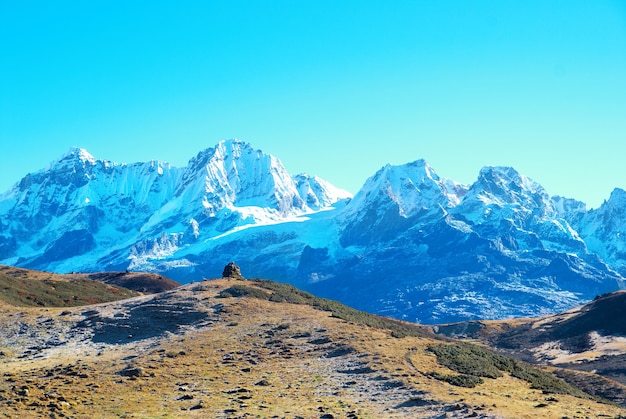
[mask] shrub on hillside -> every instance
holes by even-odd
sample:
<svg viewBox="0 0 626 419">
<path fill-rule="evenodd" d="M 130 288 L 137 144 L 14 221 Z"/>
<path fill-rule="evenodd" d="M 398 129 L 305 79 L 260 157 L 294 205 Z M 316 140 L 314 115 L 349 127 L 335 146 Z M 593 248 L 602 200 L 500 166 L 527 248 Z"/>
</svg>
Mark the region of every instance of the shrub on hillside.
<svg viewBox="0 0 626 419">
<path fill-rule="evenodd" d="M 431 345 L 428 349 L 436 355 L 439 363 L 456 372 L 476 377 L 497 378 L 502 376 L 502 372 L 506 372 L 517 378 L 530 382 L 531 388 L 541 390 L 546 393 L 568 394 L 578 397 L 589 398 L 587 394 L 549 373 L 529 365 L 495 353 L 486 348 L 471 343 L 449 344 Z M 435 377 L 455 385 L 455 379 L 451 380 L 448 376 L 438 375 L 443 378 Z"/>
</svg>

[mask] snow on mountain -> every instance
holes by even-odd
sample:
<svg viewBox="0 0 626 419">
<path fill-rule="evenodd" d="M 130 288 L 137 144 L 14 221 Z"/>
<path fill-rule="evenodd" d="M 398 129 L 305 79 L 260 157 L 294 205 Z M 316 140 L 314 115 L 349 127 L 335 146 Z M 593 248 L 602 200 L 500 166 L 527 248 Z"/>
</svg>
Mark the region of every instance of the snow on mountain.
<svg viewBox="0 0 626 419">
<path fill-rule="evenodd" d="M 148 259 L 170 257 L 182 247 L 202 238 L 206 239 L 247 224 L 272 224 L 327 208 L 339 200 L 349 198 L 349 194 L 318 178 L 304 175 L 292 179 L 279 160 L 238 140 L 228 140 L 201 152 L 191 160 L 186 168 L 180 169 L 161 162 L 122 164 L 96 159 L 85 150 L 74 148 L 44 170 L 28 175 L 12 189 L 3 195 L 0 205 L 0 256 L 8 263 L 51 269 L 94 270 L 94 259 L 108 264 L 100 268 L 122 267 L 129 258 L 133 267 Z"/>
<path fill-rule="evenodd" d="M 183 282 L 218 275 L 225 264 L 235 259 L 246 276 L 270 278 L 300 286 L 319 295 L 335 299 L 364 310 L 414 321 L 437 322 L 544 314 L 565 309 L 592 299 L 596 295 L 623 287 L 626 261 L 622 238 L 626 231 L 626 192 L 617 189 L 600 209 L 589 211 L 578 201 L 549 196 L 541 185 L 509 167 L 484 167 L 473 184 L 467 186 L 439 176 L 424 159 L 398 166 L 386 165 L 369 178 L 354 197 L 324 180 L 304 174 L 290 176 L 278 159 L 239 140 L 227 140 L 200 152 L 182 169 L 160 162 L 121 164 L 97 159 L 80 149 L 73 149 L 46 169 L 29 175 L 0 197 L 0 263 L 57 271 L 142 270 L 161 272 Z"/>
<path fill-rule="evenodd" d="M 541 247 L 552 250 L 585 252 L 585 244 L 578 234 L 558 212 L 553 201 L 543 187 L 538 183 L 509 167 L 490 167 L 481 168 L 478 179 L 469 189 L 461 202 L 454 210 L 454 214 L 474 225 L 483 236 L 493 238 L 500 237 L 506 239 L 500 241 L 513 250 Z"/>
<path fill-rule="evenodd" d="M 293 180 L 279 160 L 272 156 L 253 149 L 250 145 L 237 140 L 221 141 L 217 147 L 205 150 L 190 161 L 177 194 L 193 193 L 193 198 L 201 198 L 203 206 L 211 215 L 226 207 L 235 207 L 256 206 L 274 210 L 281 214 L 286 214 L 305 210 L 305 203 L 298 194 Z"/>
<path fill-rule="evenodd" d="M 492 318 L 536 314 L 564 309 L 606 291 L 622 286 L 622 280 L 594 255 L 588 253 L 585 243 L 555 208 L 555 204 L 540 184 L 507 167 L 487 167 L 482 169 L 476 182 L 468 187 L 440 178 L 426 162 L 418 161 L 402 166 L 386 166 L 369 179 L 340 215 L 342 245 L 353 250 L 353 258 L 345 258 L 341 272 L 323 283 L 311 285 L 314 291 L 370 311 L 425 322 L 455 321 L 466 318 Z M 383 277 L 385 287 L 376 286 Z M 341 278 L 340 285 L 332 278 Z"/>
<path fill-rule="evenodd" d="M 597 209 L 593 209 L 576 218 L 576 225 L 581 235 L 587 244 L 590 251 L 595 253 L 617 270 L 622 274 L 626 276 L 626 191 L 617 187 L 612 192 L 609 198 Z"/>
<path fill-rule="evenodd" d="M 303 173 L 294 177 L 294 179 L 299 196 L 302 198 L 308 207 L 315 210 L 324 208 L 332 205 L 339 200 L 348 199 L 352 198 L 352 194 L 346 191 L 336 187 L 328 182 L 316 176 L 313 176 Z"/>
<path fill-rule="evenodd" d="M 558 196 L 553 196 L 552 199 L 556 210 L 559 215 L 560 216 L 566 219 L 571 220 L 578 218 L 583 215 L 588 211 L 587 205 L 580 201 L 574 199 Z"/>
<path fill-rule="evenodd" d="M 125 237 L 132 236 L 168 198 L 172 192 L 178 177 L 178 170 L 160 162 L 154 162 L 123 165 L 94 159 L 86 150 L 74 148 L 46 169 L 26 176 L 14 187 L 3 196 L 0 214 L 2 221 L 0 230 L 3 240 L 0 246 L 0 254 L 9 257 L 7 263 L 31 263 L 48 267 L 51 263 L 82 255 L 98 247 L 111 247 Z"/>
<path fill-rule="evenodd" d="M 494 219 L 494 215 L 501 216 L 510 221 L 520 228 L 526 227 L 528 220 L 533 218 L 549 216 L 553 211 L 550 198 L 541 185 L 522 175 L 512 168 L 508 167 L 489 167 L 481 169 L 477 181 L 471 186 L 457 209 L 468 220 L 476 224 L 499 223 L 500 219 Z"/>
<path fill-rule="evenodd" d="M 221 141 L 216 147 L 204 150 L 190 160 L 172 197 L 146 224 L 143 229 L 148 237 L 134 246 L 131 252 L 131 269 L 151 268 L 150 260 L 172 256 L 181 246 L 204 240 L 213 239 L 251 226 L 271 225 L 294 220 L 300 217 L 329 207 L 340 200 L 350 198 L 350 194 L 319 178 L 306 175 L 290 176 L 280 161 L 273 156 L 252 148 L 250 144 L 237 140 Z M 164 230 L 172 233 L 164 236 L 160 233 Z M 199 243 L 197 253 L 205 248 Z M 191 264 L 185 260 L 184 265 Z"/>
<path fill-rule="evenodd" d="M 464 190 L 462 186 L 440 178 L 428 163 L 423 160 L 418 160 L 411 163 L 399 166 L 386 165 L 366 181 L 364 185 L 342 212 L 341 217 L 344 221 L 345 226 L 341 239 L 344 245 L 356 244 L 373 241 L 388 240 L 417 223 L 424 223 L 441 218 L 459 201 L 458 192 Z"/>
</svg>

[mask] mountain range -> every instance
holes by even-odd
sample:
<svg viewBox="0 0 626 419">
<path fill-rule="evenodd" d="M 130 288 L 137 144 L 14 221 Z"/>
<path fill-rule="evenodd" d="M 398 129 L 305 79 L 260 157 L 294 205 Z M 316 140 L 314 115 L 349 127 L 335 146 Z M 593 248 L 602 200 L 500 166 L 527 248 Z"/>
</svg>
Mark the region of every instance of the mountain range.
<svg viewBox="0 0 626 419">
<path fill-rule="evenodd" d="M 292 284 L 323 297 L 332 298 L 365 311 L 423 323 L 536 316 L 566 310 L 604 293 L 624 288 L 626 270 L 626 192 L 617 188 L 599 208 L 588 210 L 583 202 L 548 194 L 542 186 L 510 167 L 484 167 L 473 184 L 467 186 L 440 176 L 422 159 L 399 166 L 386 165 L 368 179 L 355 196 L 318 177 L 301 174 L 292 177 L 278 159 L 240 140 L 227 140 L 200 152 L 182 169 L 157 161 L 125 165 L 95 158 L 83 149 L 75 148 L 39 172 L 28 174 L 0 197 L 0 264 L 59 272 L 146 271 L 160 273 L 184 283 L 216 276 L 228 261 L 236 261 L 245 276 L 269 278 Z"/>
</svg>

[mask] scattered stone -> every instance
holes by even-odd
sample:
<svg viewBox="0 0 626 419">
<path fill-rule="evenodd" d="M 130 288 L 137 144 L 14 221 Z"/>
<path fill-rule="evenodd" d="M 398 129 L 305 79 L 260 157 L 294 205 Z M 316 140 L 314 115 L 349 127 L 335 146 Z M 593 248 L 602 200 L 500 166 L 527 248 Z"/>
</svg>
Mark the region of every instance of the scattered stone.
<svg viewBox="0 0 626 419">
<path fill-rule="evenodd" d="M 200 400 L 197 404 L 189 408 L 189 410 L 196 410 L 204 408 L 202 401 Z"/>
<path fill-rule="evenodd" d="M 419 407 L 428 406 L 432 406 L 440 403 L 434 400 L 426 399 L 419 397 L 413 397 L 395 407 L 396 409 L 407 408 Z M 461 405 L 457 404 L 450 409 L 453 411 L 462 410 L 463 408 Z"/>
<path fill-rule="evenodd" d="M 345 345 L 336 345 L 333 349 L 326 353 L 325 357 L 328 358 L 334 358 L 344 356 L 349 354 L 355 352 L 355 349 L 349 346 Z"/>
<path fill-rule="evenodd" d="M 338 373 L 351 375 L 358 375 L 371 374 L 377 372 L 369 366 L 364 366 L 348 369 L 343 369 L 337 370 Z M 384 384 L 386 388 L 394 388 L 403 387 L 405 384 L 400 381 L 390 381 Z"/>
<path fill-rule="evenodd" d="M 127 377 L 140 377 L 145 375 L 145 371 L 144 368 L 140 367 L 133 367 L 129 366 L 124 369 L 118 372 L 120 373 L 117 374 Z"/>
<path fill-rule="evenodd" d="M 245 388 L 237 387 L 235 388 L 230 390 L 222 391 L 226 394 L 230 394 L 245 393 L 251 393 L 251 391 Z"/>
<path fill-rule="evenodd" d="M 328 336 L 324 336 L 319 338 L 311 340 L 308 343 L 316 345 L 319 345 L 329 343 L 331 342 L 331 340 Z"/>
</svg>

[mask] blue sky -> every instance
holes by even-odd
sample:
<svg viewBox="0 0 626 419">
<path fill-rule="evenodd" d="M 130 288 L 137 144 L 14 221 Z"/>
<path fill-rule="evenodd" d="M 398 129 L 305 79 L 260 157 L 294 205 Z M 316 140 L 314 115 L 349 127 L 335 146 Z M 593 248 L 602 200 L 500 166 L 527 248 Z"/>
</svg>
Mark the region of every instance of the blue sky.
<svg viewBox="0 0 626 419">
<path fill-rule="evenodd" d="M 626 2 L 621 0 L 568 1 L 366 1 L 111 1 L 0 1 L 0 192 L 8 189 L 27 173 L 42 169 L 73 146 L 84 147 L 97 158 L 127 163 L 156 159 L 183 167 L 197 152 L 227 138 L 240 138 L 281 159 L 291 173 L 309 172 L 355 193 L 367 178 L 386 163 L 403 164 L 424 157 L 440 175 L 470 184 L 484 165 L 510 165 L 542 184 L 550 193 L 573 197 L 597 208 L 614 187 L 626 188 Z"/>
</svg>

